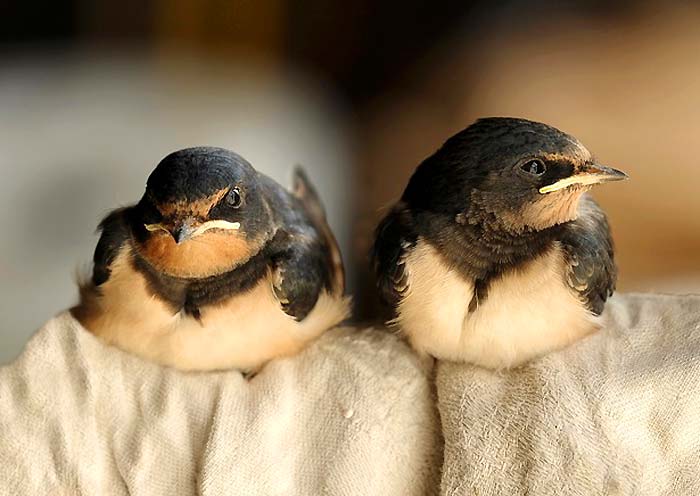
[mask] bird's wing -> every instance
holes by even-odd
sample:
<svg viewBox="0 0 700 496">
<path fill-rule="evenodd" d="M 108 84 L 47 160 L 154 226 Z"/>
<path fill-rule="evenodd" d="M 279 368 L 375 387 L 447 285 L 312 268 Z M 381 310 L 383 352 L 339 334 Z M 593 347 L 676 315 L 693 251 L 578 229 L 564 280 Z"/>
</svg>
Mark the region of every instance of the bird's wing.
<svg viewBox="0 0 700 496">
<path fill-rule="evenodd" d="M 581 200 L 578 219 L 567 225 L 562 241 L 567 259 L 567 283 L 579 296 L 590 311 L 597 315 L 602 313 L 605 302 L 614 292 L 617 275 L 617 269 L 615 264 L 613 244 L 608 223 L 605 214 L 590 196 L 584 195 Z"/>
<path fill-rule="evenodd" d="M 283 311 L 298 321 L 303 320 L 313 309 L 323 288 L 333 288 L 327 268 L 327 258 L 322 246 L 315 240 L 302 238 L 297 235 L 283 241 L 283 246 L 276 247 L 276 253 L 272 258 L 274 270 L 272 283 L 275 295 Z"/>
<path fill-rule="evenodd" d="M 375 240 L 371 254 L 372 265 L 376 276 L 378 289 L 383 300 L 391 306 L 396 307 L 403 297 L 408 289 L 409 283 L 408 279 L 409 275 L 405 263 L 406 257 L 417 241 L 417 236 L 411 226 L 407 211 L 399 204 L 382 220 L 375 232 Z"/>
<path fill-rule="evenodd" d="M 119 254 L 127 244 L 130 237 L 130 233 L 126 219 L 130 208 L 121 208 L 113 211 L 99 223 L 98 231 L 102 232 L 96 247 L 93 259 L 94 265 L 91 279 L 89 281 L 79 280 L 80 302 L 70 310 L 73 316 L 87 328 L 91 327 L 91 323 L 101 312 L 100 307 L 96 302 L 103 292 L 100 286 L 109 280 L 112 270 L 112 265 Z"/>
<path fill-rule="evenodd" d="M 294 171 L 293 178 L 292 194 L 301 202 L 316 229 L 323 238 L 323 243 L 329 252 L 330 268 L 332 275 L 331 284 L 333 293 L 339 295 L 343 293 L 345 286 L 345 276 L 341 253 L 336 239 L 327 221 L 324 207 L 319 196 L 302 167 L 297 166 Z"/>
<path fill-rule="evenodd" d="M 130 233 L 126 219 L 127 214 L 132 207 L 128 207 L 115 210 L 102 220 L 97 229 L 102 233 L 95 249 L 93 260 L 94 264 L 92 279 L 92 283 L 96 287 L 102 284 L 108 280 L 111 272 L 111 265 L 121 249 L 130 238 Z"/>
</svg>

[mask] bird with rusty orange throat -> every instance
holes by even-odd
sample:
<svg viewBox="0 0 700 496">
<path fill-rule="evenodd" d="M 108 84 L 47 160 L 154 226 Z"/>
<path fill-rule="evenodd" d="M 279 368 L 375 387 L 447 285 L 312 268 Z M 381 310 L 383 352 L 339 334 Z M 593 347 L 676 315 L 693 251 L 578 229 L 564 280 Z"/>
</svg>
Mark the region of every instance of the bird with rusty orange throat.
<svg viewBox="0 0 700 496">
<path fill-rule="evenodd" d="M 81 286 L 81 301 L 71 312 L 86 329 L 113 345 L 155 362 L 185 370 L 210 370 L 234 368 L 244 371 L 255 371 L 272 358 L 298 353 L 307 343 L 348 317 L 350 300 L 344 296 L 344 274 L 339 249 L 325 218 L 324 211 L 316 192 L 301 169 L 295 171 L 292 192 L 255 170 L 243 157 L 222 148 L 199 147 L 177 151 L 162 159 L 148 179 L 145 193 L 138 204 L 113 211 L 100 224 L 101 235 L 95 251 L 92 279 Z"/>
<path fill-rule="evenodd" d="M 575 138 L 545 124 L 514 118 L 483 118 L 447 140 L 440 149 L 418 166 L 399 201 L 377 227 L 372 259 L 381 295 L 394 308 L 394 323 L 418 352 L 443 360 L 465 362 L 496 369 L 510 368 L 574 342 L 599 327 L 605 303 L 615 290 L 616 274 L 612 241 L 605 213 L 586 192 L 595 184 L 626 179 L 625 173 L 596 163 L 587 149 Z"/>
</svg>

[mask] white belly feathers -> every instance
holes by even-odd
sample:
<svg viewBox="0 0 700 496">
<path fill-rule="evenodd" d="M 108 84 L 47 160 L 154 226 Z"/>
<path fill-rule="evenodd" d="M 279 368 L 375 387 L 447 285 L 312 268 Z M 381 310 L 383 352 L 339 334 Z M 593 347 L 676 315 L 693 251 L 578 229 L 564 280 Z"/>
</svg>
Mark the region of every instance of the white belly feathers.
<svg viewBox="0 0 700 496">
<path fill-rule="evenodd" d="M 273 358 L 296 353 L 307 343 L 346 318 L 349 313 L 349 299 L 322 293 L 310 314 L 300 322 L 284 313 L 274 295 L 269 278 L 264 278 L 250 291 L 237 295 L 222 303 L 201 309 L 201 322 L 181 313 L 173 315 L 172 309 L 149 292 L 144 276 L 131 267 L 126 253 L 122 253 L 115 262 L 111 278 L 99 288 L 103 296 L 96 303 L 100 308 L 88 322 L 90 329 L 109 343 L 156 362 L 185 370 L 206 370 L 235 368 L 252 371 Z"/>
<path fill-rule="evenodd" d="M 597 320 L 566 285 L 563 278 L 564 260 L 560 248 L 556 247 L 533 260 L 491 282 L 486 297 L 472 312 L 467 311 L 475 288 L 473 283 L 445 264 L 435 249 L 422 239 L 405 260 L 409 278 L 409 290 L 398 307 L 398 316 L 394 321 L 407 335 L 414 349 L 441 359 L 467 362 L 495 369 L 517 366 L 535 357 L 565 346 L 597 328 Z"/>
</svg>

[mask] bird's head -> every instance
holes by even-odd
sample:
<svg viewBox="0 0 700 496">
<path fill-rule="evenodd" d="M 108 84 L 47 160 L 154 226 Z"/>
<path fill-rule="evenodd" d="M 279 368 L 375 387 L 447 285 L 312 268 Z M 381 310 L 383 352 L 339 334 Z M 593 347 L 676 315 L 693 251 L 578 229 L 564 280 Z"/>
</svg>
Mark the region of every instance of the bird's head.
<svg viewBox="0 0 700 496">
<path fill-rule="evenodd" d="M 575 219 L 579 200 L 582 194 L 596 184 L 628 178 L 623 172 L 597 164 L 587 149 L 575 138 L 548 125 L 517 118 L 486 118 L 479 120 L 447 141 L 439 150 L 420 165 L 412 177 L 402 199 L 413 209 L 430 211 L 451 216 L 460 224 L 480 224 L 489 223 L 489 227 L 516 234 L 528 231 L 539 231 Z"/>
<path fill-rule="evenodd" d="M 148 179 L 145 193 L 136 208 L 134 226 L 137 250 L 155 268 L 171 276 L 187 278 L 200 278 L 219 274 L 230 270 L 254 255 L 271 235 L 273 228 L 272 214 L 258 179 L 258 174 L 246 160 L 232 152 L 221 148 L 199 147 L 180 150 L 165 157 L 157 166 Z"/>
</svg>

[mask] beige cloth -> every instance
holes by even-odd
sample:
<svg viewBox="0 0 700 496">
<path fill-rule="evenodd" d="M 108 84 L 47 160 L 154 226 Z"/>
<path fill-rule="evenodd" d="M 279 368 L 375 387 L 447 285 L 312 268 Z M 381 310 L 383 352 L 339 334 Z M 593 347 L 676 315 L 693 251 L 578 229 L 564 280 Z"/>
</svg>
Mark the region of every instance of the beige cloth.
<svg viewBox="0 0 700 496">
<path fill-rule="evenodd" d="M 575 495 L 700 496 L 700 298 L 639 295 L 612 298 L 606 310 L 606 328 L 560 352 L 552 354 L 520 369 L 504 373 L 493 373 L 470 366 L 443 363 L 438 366 L 437 377 L 439 404 L 445 441 L 442 492 L 447 495 Z"/>
<path fill-rule="evenodd" d="M 700 297 L 634 296 L 615 297 L 606 308 L 606 328 L 573 346 L 513 371 L 496 373 L 465 365 L 439 363 L 436 380 L 444 448 L 427 374 L 404 344 L 384 331 L 341 329 L 330 331 L 301 355 L 269 364 L 251 383 L 245 382 L 238 373 L 186 374 L 152 365 L 101 344 L 65 314 L 53 320 L 32 339 L 19 360 L 0 370 L 0 494 L 171 495 L 414 495 L 441 491 L 447 495 L 636 495 L 700 495 Z"/>
<path fill-rule="evenodd" d="M 439 426 L 426 372 L 405 344 L 386 332 L 339 329 L 328 332 L 299 356 L 270 363 L 249 383 L 238 372 L 187 374 L 153 365 L 102 344 L 66 314 L 56 317 L 34 336 L 17 362 L 0 369 L 0 494 L 5 495 L 216 495 L 423 495 L 439 485 Z"/>
</svg>

